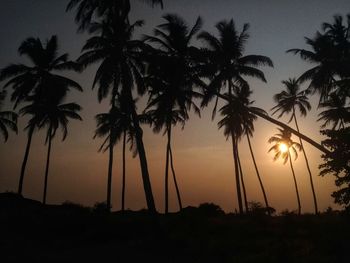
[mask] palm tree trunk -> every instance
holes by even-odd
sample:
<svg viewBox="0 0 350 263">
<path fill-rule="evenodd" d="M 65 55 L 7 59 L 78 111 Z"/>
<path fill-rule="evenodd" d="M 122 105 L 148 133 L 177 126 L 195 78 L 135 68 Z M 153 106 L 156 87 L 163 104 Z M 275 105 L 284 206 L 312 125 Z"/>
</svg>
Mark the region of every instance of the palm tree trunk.
<svg viewBox="0 0 350 263">
<path fill-rule="evenodd" d="M 315 192 L 314 185 L 312 177 L 312 175 L 308 160 L 303 144 L 303 143 L 300 137 L 299 138 L 300 144 L 302 149 L 306 164 L 309 175 L 310 183 L 312 191 L 314 204 L 315 212 L 315 214 L 318 214 L 318 209 L 317 200 Z M 296 117 L 294 107 L 293 110 L 293 115 L 296 127 L 298 132 L 300 132 Z"/>
<path fill-rule="evenodd" d="M 182 202 L 180 193 L 179 188 L 177 183 L 175 171 L 173 163 L 173 158 L 171 146 L 169 151 L 170 155 L 170 163 L 173 176 L 173 178 L 175 186 L 177 197 L 179 205 L 179 207 L 180 211 L 181 211 L 183 207 L 182 206 Z"/>
<path fill-rule="evenodd" d="M 32 138 L 34 131 L 35 127 L 33 126 L 32 125 L 29 129 L 28 134 L 28 138 L 25 152 L 23 161 L 22 163 L 20 177 L 18 189 L 18 194 L 20 194 L 21 196 L 22 193 L 24 178 L 26 166 L 28 159 Z"/>
<path fill-rule="evenodd" d="M 135 131 L 136 142 L 137 146 L 138 154 L 140 162 L 144 190 L 148 209 L 151 213 L 157 213 L 153 196 L 151 184 L 148 170 L 147 159 L 145 150 L 142 137 L 143 137 L 143 132 L 141 128 L 139 123 L 139 119 L 135 108 L 134 106 L 134 102 L 132 98 L 131 90 L 130 89 L 128 95 L 129 98 L 129 102 L 131 106 L 131 111 L 132 119 Z"/>
<path fill-rule="evenodd" d="M 314 141 L 310 138 L 299 132 L 295 130 L 289 126 L 273 118 L 268 115 L 247 107 L 247 109 L 249 112 L 254 114 L 268 121 L 285 129 L 288 130 L 295 135 L 299 137 L 313 146 L 322 152 L 326 154 L 330 154 L 331 152 L 327 149 L 318 143 Z M 216 91 L 216 95 L 222 99 L 226 101 L 230 101 L 227 97 L 223 95 Z"/>
<path fill-rule="evenodd" d="M 169 204 L 169 182 L 168 184 L 169 178 L 169 161 L 170 149 L 171 131 L 171 125 L 167 125 L 167 140 L 166 155 L 165 174 L 165 196 L 165 214 L 168 214 Z"/>
<path fill-rule="evenodd" d="M 290 165 L 292 173 L 295 186 L 296 193 L 297 197 L 298 207 L 298 215 L 302 214 L 301 213 L 301 206 L 299 193 L 297 183 L 295 174 L 294 169 L 292 163 L 292 161 L 291 156 L 289 151 L 289 157 Z"/>
<path fill-rule="evenodd" d="M 125 194 L 126 176 L 126 130 L 124 130 L 123 138 L 122 163 L 122 198 L 121 202 L 122 202 L 121 206 L 121 210 L 124 211 L 125 211 Z"/>
<path fill-rule="evenodd" d="M 52 130 L 50 126 L 48 133 L 49 131 L 48 144 L 48 148 L 47 157 L 45 173 L 44 189 L 43 196 L 43 203 L 45 206 L 46 202 L 47 191 L 48 179 L 49 170 L 50 158 L 51 150 L 52 134 Z"/>
<path fill-rule="evenodd" d="M 238 163 L 237 157 L 237 153 L 235 149 L 236 147 L 236 141 L 234 137 L 233 133 L 231 133 L 232 145 L 233 151 L 233 155 L 235 170 L 236 184 L 237 196 L 239 208 L 239 213 L 242 214 L 243 214 L 243 206 L 241 193 L 240 184 L 240 179 Z"/>
<path fill-rule="evenodd" d="M 266 208 L 270 207 L 269 206 L 267 197 L 263 183 L 257 166 L 254 154 L 252 148 L 250 139 L 248 134 L 246 134 L 250 151 L 254 165 L 256 172 L 260 185 L 263 195 L 265 203 Z"/>
<path fill-rule="evenodd" d="M 112 206 L 111 205 L 111 197 L 112 179 L 113 161 L 113 135 L 114 137 L 112 129 L 110 132 L 109 155 L 109 159 L 108 170 L 107 189 L 107 207 L 108 211 L 110 211 Z"/>
<path fill-rule="evenodd" d="M 241 182 L 242 184 L 243 193 L 244 201 L 246 212 L 247 213 L 249 212 L 249 208 L 248 204 L 246 191 L 244 179 L 243 175 L 242 168 L 239 155 L 238 146 L 237 144 L 236 147 L 237 157 L 239 169 Z"/>
</svg>

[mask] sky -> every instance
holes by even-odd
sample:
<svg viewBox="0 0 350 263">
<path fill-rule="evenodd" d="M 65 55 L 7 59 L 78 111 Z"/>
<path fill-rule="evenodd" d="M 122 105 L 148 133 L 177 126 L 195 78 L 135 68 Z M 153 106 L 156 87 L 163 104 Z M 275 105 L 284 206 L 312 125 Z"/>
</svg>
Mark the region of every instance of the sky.
<svg viewBox="0 0 350 263">
<path fill-rule="evenodd" d="M 269 111 L 274 105 L 272 96 L 283 89 L 281 81 L 292 77 L 296 77 L 312 66 L 285 51 L 291 48 L 306 48 L 304 36 L 312 37 L 324 22 L 330 22 L 335 14 L 345 15 L 350 12 L 350 2 L 346 0 L 307 0 L 303 1 L 271 0 L 166 0 L 164 9 L 148 7 L 143 1 L 132 0 L 131 22 L 142 18 L 146 25 L 134 33 L 137 39 L 144 34 L 152 34 L 152 29 L 163 22 L 162 15 L 169 13 L 180 14 L 192 27 L 198 15 L 204 19 L 203 29 L 215 34 L 215 24 L 221 20 L 233 18 L 240 30 L 245 22 L 250 24 L 250 36 L 244 53 L 269 56 L 274 61 L 274 68 L 263 68 L 268 83 L 248 79 L 254 94 L 255 105 Z M 65 102 L 78 102 L 83 108 L 81 114 L 84 122 L 70 121 L 68 138 L 62 143 L 60 134 L 53 140 L 47 199 L 48 203 L 58 204 L 68 200 L 79 204 L 90 205 L 106 200 L 108 154 L 97 153 L 102 140 L 93 140 L 95 125 L 94 115 L 108 110 L 108 99 L 98 104 L 96 91 L 91 88 L 96 66 L 92 66 L 81 74 L 71 73 L 65 74 L 80 83 L 84 89 L 83 94 L 72 90 Z M 231 141 L 226 140 L 222 130 L 218 130 L 217 125 L 220 115 L 211 121 L 212 104 L 208 107 L 202 110 L 201 118 L 192 114 L 184 129 L 176 127 L 173 133 L 173 149 L 174 161 L 184 206 L 195 206 L 205 202 L 212 202 L 219 205 L 227 212 L 233 212 L 238 207 L 237 203 Z M 66 0 L 47 1 L 43 0 L 0 0 L 0 69 L 11 63 L 29 63 L 25 58 L 19 57 L 17 50 L 21 42 L 28 37 L 38 37 L 44 40 L 54 35 L 58 35 L 60 52 L 68 52 L 73 60 L 79 56 L 81 48 L 88 36 L 84 34 L 77 34 L 74 13 L 65 13 Z M 270 204 L 278 211 L 298 209 L 290 166 L 280 161 L 273 162 L 273 155 L 266 152 L 271 147 L 266 140 L 277 132 L 276 126 L 263 120 L 258 120 L 255 125 L 255 133 L 252 142 L 258 165 Z M 18 135 L 12 134 L 6 144 L 0 142 L 0 192 L 17 190 L 19 175 L 27 138 L 24 129 L 27 119 L 21 116 L 18 123 L 19 129 Z M 144 126 L 144 139 L 154 197 L 158 211 L 164 211 L 164 174 L 166 141 L 162 134 L 154 134 L 148 126 Z M 44 144 L 44 130 L 35 134 L 28 162 L 24 184 L 24 197 L 42 200 L 46 154 L 47 148 Z M 330 195 L 335 189 L 332 176 L 320 177 L 318 167 L 322 160 L 318 150 L 305 143 L 305 149 L 309 158 L 319 205 L 321 211 L 330 206 L 336 208 Z M 126 207 L 135 210 L 146 207 L 138 158 L 134 158 L 128 153 L 127 160 Z M 264 202 L 246 141 L 244 138 L 239 147 L 247 192 L 248 200 Z M 301 153 L 294 163 L 301 199 L 302 212 L 313 212 L 311 189 L 304 159 Z M 322 140 L 319 130 L 320 125 L 317 121 L 317 95 L 311 98 L 313 108 L 306 118 L 299 119 L 300 128 L 303 133 L 318 142 Z M 112 201 L 113 211 L 121 208 L 121 144 L 115 147 Z M 178 209 L 173 181 L 170 181 L 170 211 Z M 8 100 L 2 110 L 9 109 L 13 106 Z M 144 100 L 140 98 L 139 111 L 143 110 Z M 202 42 L 194 41 L 194 45 L 201 46 Z M 281 118 L 286 123 L 289 118 Z"/>
</svg>

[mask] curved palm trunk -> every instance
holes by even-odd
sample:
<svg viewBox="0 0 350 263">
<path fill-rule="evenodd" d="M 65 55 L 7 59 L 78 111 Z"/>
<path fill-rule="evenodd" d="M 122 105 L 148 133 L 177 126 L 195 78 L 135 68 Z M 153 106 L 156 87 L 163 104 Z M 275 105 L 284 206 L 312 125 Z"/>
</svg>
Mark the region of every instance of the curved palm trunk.
<svg viewBox="0 0 350 263">
<path fill-rule="evenodd" d="M 112 179 L 113 161 L 113 137 L 112 139 L 113 133 L 111 129 L 110 134 L 109 153 L 109 159 L 108 170 L 107 189 L 107 199 L 106 203 L 108 211 L 110 211 L 112 206 L 111 205 L 111 197 Z"/>
<path fill-rule="evenodd" d="M 236 140 L 234 137 L 233 133 L 231 133 L 232 144 L 233 152 L 233 156 L 235 169 L 236 185 L 237 196 L 239 208 L 239 213 L 242 214 L 243 214 L 243 206 L 241 193 L 240 184 L 240 179 L 238 163 L 237 157 L 236 146 Z"/>
<path fill-rule="evenodd" d="M 33 126 L 29 128 L 28 135 L 28 139 L 25 152 L 23 161 L 22 163 L 20 177 L 18 189 L 18 194 L 20 194 L 21 196 L 22 193 L 24 178 L 26 166 L 28 159 L 32 138 L 34 131 L 35 127 Z"/>
<path fill-rule="evenodd" d="M 126 130 L 124 130 L 123 138 L 122 163 L 122 192 L 121 209 L 123 211 L 125 211 L 125 195 L 126 177 Z"/>
<path fill-rule="evenodd" d="M 289 154 L 288 152 L 289 156 L 290 165 L 292 173 L 295 186 L 296 193 L 297 197 L 298 207 L 298 215 L 302 214 L 301 213 L 301 206 L 299 193 L 297 183 L 295 174 L 294 169 L 292 163 L 292 161 L 290 153 Z"/>
<path fill-rule="evenodd" d="M 249 112 L 254 114 L 266 120 L 283 128 L 290 131 L 292 133 L 310 144 L 322 152 L 328 154 L 330 154 L 330 151 L 326 149 L 326 148 L 314 141 L 310 138 L 292 128 L 285 124 L 269 116 L 258 111 L 253 111 L 255 110 L 251 109 L 248 107 L 247 109 Z M 216 91 L 216 95 L 222 99 L 226 101 L 230 101 L 225 96 L 217 92 Z"/>
<path fill-rule="evenodd" d="M 237 159 L 239 168 L 241 183 L 242 183 L 242 187 L 243 193 L 244 201 L 246 212 L 247 213 L 249 212 L 249 208 L 248 204 L 246 191 L 244 179 L 243 175 L 242 168 L 239 155 L 238 146 L 239 145 L 236 145 Z"/>
<path fill-rule="evenodd" d="M 47 190 L 48 181 L 49 167 L 50 163 L 51 147 L 52 139 L 51 130 L 51 126 L 49 130 L 48 146 L 47 159 L 46 163 L 45 176 L 44 186 L 43 199 L 43 203 L 45 206 L 46 202 Z"/>
<path fill-rule="evenodd" d="M 183 207 L 182 206 L 182 202 L 180 193 L 176 178 L 175 169 L 174 170 L 173 159 L 172 151 L 171 146 L 169 151 L 170 155 L 170 163 L 173 176 L 173 178 L 175 186 L 178 202 L 180 211 L 181 211 Z"/>
<path fill-rule="evenodd" d="M 263 195 L 266 208 L 270 207 L 269 206 L 267 197 L 263 183 L 257 166 L 254 154 L 252 148 L 250 139 L 248 134 L 246 134 L 250 151 L 254 165 L 256 172 L 260 185 Z"/>
<path fill-rule="evenodd" d="M 168 184 L 169 178 L 169 160 L 170 150 L 171 132 L 171 125 L 168 125 L 167 130 L 167 140 L 166 155 L 165 174 L 165 196 L 165 214 L 168 214 L 169 204 L 169 182 Z"/>
<path fill-rule="evenodd" d="M 308 160 L 303 144 L 303 143 L 300 137 L 299 138 L 300 144 L 302 149 L 306 164 L 309 175 L 310 183 L 312 191 L 314 204 L 315 212 L 315 214 L 318 214 L 318 209 L 317 200 L 315 192 L 314 185 L 312 177 L 312 175 Z M 299 131 L 299 127 L 297 122 L 297 118 L 296 117 L 294 107 L 293 110 L 293 116 L 298 133 Z"/>
<path fill-rule="evenodd" d="M 138 153 L 139 158 L 140 162 L 144 191 L 145 193 L 148 210 L 152 213 L 157 213 L 153 196 L 151 184 L 148 169 L 146 154 L 144 146 L 142 136 L 143 138 L 143 132 L 141 128 L 139 123 L 139 119 L 134 106 L 134 102 L 132 98 L 131 90 L 130 89 L 128 94 L 127 94 L 129 98 L 129 103 L 132 103 L 131 110 L 132 119 L 133 125 L 135 129 L 135 134 Z"/>
</svg>

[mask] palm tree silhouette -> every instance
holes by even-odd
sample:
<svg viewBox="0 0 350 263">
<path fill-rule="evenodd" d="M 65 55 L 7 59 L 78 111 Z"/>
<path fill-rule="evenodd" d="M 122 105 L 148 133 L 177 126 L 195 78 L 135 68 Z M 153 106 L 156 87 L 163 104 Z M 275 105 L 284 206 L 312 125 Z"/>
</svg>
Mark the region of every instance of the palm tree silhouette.
<svg viewBox="0 0 350 263">
<path fill-rule="evenodd" d="M 56 72 L 71 70 L 77 70 L 77 64 L 68 60 L 68 53 L 58 55 L 58 42 L 56 36 L 52 36 L 44 45 L 40 39 L 30 37 L 22 42 L 18 50 L 19 54 L 27 57 L 32 62 L 31 66 L 23 64 L 12 64 L 2 69 L 0 73 L 0 81 L 9 80 L 3 88 L 12 87 L 13 91 L 10 99 L 15 103 L 15 108 L 20 103 L 26 102 L 30 97 L 44 98 L 53 102 L 59 100 L 66 95 L 67 91 L 71 88 L 82 91 L 81 85 L 66 77 L 57 74 Z M 23 183 L 25 171 L 30 149 L 32 137 L 36 126 L 27 125 L 28 135 L 28 139 L 23 161 L 22 163 L 18 189 L 18 193 L 22 194 Z"/>
<path fill-rule="evenodd" d="M 291 153 L 291 149 L 294 154 L 296 160 L 298 156 L 297 150 L 301 151 L 301 146 L 299 143 L 292 141 L 291 136 L 291 132 L 287 130 L 285 130 L 278 128 L 278 129 L 280 133 L 278 133 L 271 137 L 268 141 L 270 143 L 274 143 L 274 145 L 270 148 L 268 152 L 274 151 L 275 152 L 274 161 L 275 161 L 280 158 L 284 159 L 284 164 L 286 164 L 289 160 L 294 182 L 297 197 L 298 209 L 298 213 L 300 216 L 301 212 L 301 206 L 299 193 L 295 173 L 292 162 Z"/>
<path fill-rule="evenodd" d="M 186 121 L 189 117 L 187 112 L 193 108 L 198 115 L 200 110 L 193 101 L 194 98 L 199 98 L 201 94 L 193 90 L 193 86 L 201 82 L 193 67 L 195 47 L 190 46 L 191 40 L 200 29 L 202 24 L 201 18 L 199 16 L 191 30 L 182 18 L 174 14 L 168 14 L 163 17 L 167 22 L 158 26 L 154 31 L 155 36 L 145 36 L 145 40 L 159 45 L 159 49 L 151 49 L 151 53 L 148 60 L 149 64 L 148 74 L 145 81 L 150 88 L 150 98 L 147 108 L 148 112 L 151 116 L 155 132 L 159 132 L 164 128 L 164 134 L 167 134 L 166 160 L 165 167 L 165 213 L 168 213 L 169 207 L 168 183 L 169 159 L 170 159 L 173 176 L 180 210 L 182 209 L 182 203 L 179 189 L 177 184 L 171 151 L 171 138 L 172 126 L 180 122 L 183 128 Z"/>
<path fill-rule="evenodd" d="M 328 126 L 328 125 L 332 125 L 332 130 L 339 129 L 344 129 L 349 122 L 350 124 L 350 106 L 348 106 L 346 97 L 342 97 L 338 96 L 339 95 L 335 93 L 331 93 L 328 99 L 321 103 L 320 102 L 320 107 L 322 108 L 327 108 L 319 114 L 319 118 L 318 121 L 324 121 L 324 122 L 320 128 L 324 128 Z"/>
<path fill-rule="evenodd" d="M 9 129 L 17 133 L 17 115 L 16 113 L 12 111 L 0 111 L 0 125 L 0 132 L 4 138 L 5 143 L 6 142 L 8 138 L 8 129 Z M 6 91 L 1 91 L 0 94 L 0 110 L 1 110 L 2 106 L 3 106 L 3 102 L 6 96 Z"/>
<path fill-rule="evenodd" d="M 274 96 L 274 101 L 278 104 L 271 109 L 274 110 L 273 114 L 280 113 L 278 117 L 279 118 L 286 114 L 291 114 L 289 122 L 294 120 L 297 131 L 300 132 L 300 131 L 296 116 L 296 106 L 299 110 L 301 116 L 306 116 L 308 111 L 312 108 L 308 100 L 307 93 L 306 91 L 300 91 L 300 87 L 298 81 L 294 78 L 282 82 L 286 89 L 279 93 Z M 309 176 L 313 197 L 315 212 L 317 215 L 318 209 L 317 200 L 313 182 L 312 175 L 308 160 L 304 147 L 303 142 L 299 136 L 299 141 L 304 157 Z"/>
<path fill-rule="evenodd" d="M 82 109 L 78 104 L 74 103 L 61 104 L 62 98 L 56 101 L 44 100 L 36 100 L 31 104 L 24 107 L 20 110 L 21 114 L 27 114 L 32 116 L 29 122 L 29 126 L 36 126 L 40 129 L 47 126 L 47 133 L 45 142 L 48 146 L 47 159 L 46 163 L 45 176 L 43 198 L 43 204 L 46 204 L 47 189 L 48 181 L 49 169 L 51 152 L 52 140 L 55 136 L 58 128 L 62 128 L 63 135 L 62 142 L 66 139 L 68 132 L 67 126 L 70 119 L 82 120 L 78 113 Z"/>
<path fill-rule="evenodd" d="M 303 73 L 298 80 L 301 83 L 310 80 L 309 89 L 312 92 L 318 92 L 320 95 L 320 103 L 327 99 L 329 94 L 336 91 L 339 95 L 349 96 L 349 93 L 344 82 L 348 82 L 350 75 L 348 67 L 350 61 L 349 44 L 350 16 L 348 16 L 347 25 L 343 25 L 343 20 L 341 16 L 334 16 L 334 24 L 326 23 L 323 24 L 322 32 L 317 32 L 315 38 L 305 38 L 307 43 L 311 48 L 311 50 L 299 49 L 291 49 L 287 51 L 295 54 L 299 54 L 302 59 L 306 61 L 317 65 Z"/>
<path fill-rule="evenodd" d="M 102 32 L 88 39 L 83 48 L 83 54 L 78 58 L 78 62 L 84 67 L 94 63 L 101 62 L 96 72 L 93 87 L 99 85 L 98 94 L 99 101 L 108 96 L 111 90 L 111 101 L 112 107 L 118 92 L 122 96 L 126 106 L 125 110 L 130 116 L 134 128 L 136 144 L 141 167 L 143 183 L 148 209 L 152 212 L 156 211 L 148 170 L 146 154 L 142 138 L 143 132 L 140 126 L 140 122 L 132 92 L 135 85 L 138 92 L 142 96 L 146 91 L 142 76 L 144 69 L 144 65 L 141 54 L 142 42 L 131 38 L 135 27 L 142 25 L 142 21 L 138 21 L 131 25 L 126 21 L 115 18 L 113 22 L 94 25 L 90 28 L 92 33 Z"/>
<path fill-rule="evenodd" d="M 125 153 L 126 137 L 129 132 L 129 136 L 133 137 L 131 123 L 129 116 L 123 109 L 121 105 L 120 98 L 118 98 L 108 113 L 103 113 L 96 115 L 97 129 L 96 129 L 94 138 L 99 137 L 106 137 L 99 150 L 104 152 L 109 150 L 108 178 L 107 183 L 107 208 L 111 210 L 111 194 L 112 180 L 113 158 L 113 151 L 114 147 L 117 143 L 123 136 L 123 165 L 122 188 L 122 211 L 124 211 L 125 201 Z"/>
<path fill-rule="evenodd" d="M 216 97 L 216 101 L 213 111 L 213 117 L 214 119 L 219 97 L 225 99 L 227 104 L 220 110 L 222 115 L 226 117 L 219 122 L 219 127 L 225 126 L 224 134 L 228 137 L 230 131 L 232 140 L 235 166 L 237 195 L 240 213 L 243 213 L 243 207 L 240 186 L 239 168 L 237 159 L 236 148 L 239 139 L 234 136 L 242 136 L 244 129 L 241 125 L 240 119 L 237 125 L 228 123 L 235 115 L 233 102 L 229 100 L 234 99 L 233 92 L 238 90 L 243 87 L 249 87 L 248 83 L 244 78 L 244 76 L 254 77 L 266 82 L 263 72 L 256 67 L 261 66 L 273 66 L 272 62 L 268 57 L 257 55 L 243 55 L 246 43 L 249 37 L 248 31 L 249 25 L 245 24 L 240 34 L 236 29 L 233 19 L 229 21 L 223 20 L 215 25 L 219 33 L 219 38 L 205 31 L 199 34 L 198 38 L 204 41 L 208 48 L 204 50 L 204 55 L 208 58 L 201 70 L 203 74 L 208 76 L 211 82 L 205 90 L 205 96 L 202 102 L 202 106 L 206 106 L 212 99 Z M 220 92 L 225 88 L 229 92 L 225 95 Z"/>
<path fill-rule="evenodd" d="M 116 16 L 120 18 L 124 21 L 127 21 L 130 10 L 130 0 L 106 0 L 102 1 L 98 0 L 70 0 L 66 8 L 66 11 L 69 11 L 75 8 L 76 12 L 75 20 L 79 26 L 79 31 L 84 31 L 89 28 L 91 22 L 93 22 L 93 19 L 97 17 L 109 20 Z M 147 2 L 153 6 L 159 5 L 163 8 L 163 0 L 144 0 L 144 2 Z"/>
</svg>

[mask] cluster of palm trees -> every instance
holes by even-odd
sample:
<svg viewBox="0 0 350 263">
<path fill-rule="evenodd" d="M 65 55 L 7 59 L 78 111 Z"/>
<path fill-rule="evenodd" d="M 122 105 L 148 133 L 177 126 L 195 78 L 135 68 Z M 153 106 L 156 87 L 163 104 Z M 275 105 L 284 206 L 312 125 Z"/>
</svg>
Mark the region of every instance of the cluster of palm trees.
<svg viewBox="0 0 350 263">
<path fill-rule="evenodd" d="M 216 24 L 217 36 L 205 31 L 201 31 L 203 21 L 199 16 L 193 26 L 189 27 L 185 20 L 176 14 L 167 14 L 163 16 L 164 22 L 154 29 L 153 35 L 146 35 L 141 41 L 133 38 L 134 29 L 143 25 L 141 20 L 132 23 L 129 18 L 130 6 L 129 0 L 110 0 L 106 1 L 90 0 L 71 0 L 66 10 L 75 9 L 79 30 L 88 32 L 90 37 L 82 48 L 82 53 L 76 62 L 69 61 L 67 53 L 58 57 L 57 38 L 54 36 L 43 44 L 39 39 L 29 38 L 23 42 L 19 49 L 19 53 L 30 58 L 32 65 L 9 65 L 0 71 L 0 81 L 7 80 L 5 88 L 10 87 L 12 91 L 11 99 L 16 107 L 22 104 L 26 105 L 19 110 L 21 115 L 29 115 L 30 119 L 27 126 L 28 140 L 20 176 L 18 193 L 22 193 L 23 181 L 32 138 L 35 130 L 43 128 L 48 129 L 45 142 L 48 146 L 43 202 L 46 202 L 47 183 L 52 142 L 58 128 L 62 128 L 64 140 L 67 134 L 68 119 L 81 119 L 78 113 L 81 109 L 76 103 L 62 104 L 71 88 L 83 91 L 79 84 L 56 73 L 63 70 L 83 71 L 88 66 L 98 63 L 92 88 L 97 88 L 98 101 L 108 99 L 110 107 L 108 112 L 96 115 L 97 126 L 95 136 L 104 139 L 99 151 L 109 151 L 106 206 L 111 209 L 114 146 L 121 140 L 123 144 L 122 196 L 121 207 L 125 209 L 126 164 L 125 157 L 127 143 L 139 158 L 147 206 L 150 212 L 156 212 L 143 140 L 142 124 L 150 124 L 154 132 L 162 132 L 167 138 L 164 179 L 165 179 L 165 213 L 169 212 L 169 166 L 170 166 L 180 209 L 182 209 L 181 192 L 177 181 L 171 143 L 173 126 L 181 124 L 183 128 L 192 110 L 200 116 L 200 108 L 208 106 L 211 101 L 215 102 L 212 116 L 214 120 L 217 110 L 222 118 L 218 123 L 219 129 L 223 128 L 226 139 L 231 139 L 233 152 L 238 204 L 240 213 L 249 210 L 243 171 L 239 156 L 239 143 L 243 137 L 247 138 L 254 165 L 261 188 L 266 207 L 270 206 L 256 161 L 250 139 L 254 132 L 254 122 L 258 116 L 280 126 L 282 135 L 273 137 L 270 142 L 275 142 L 276 158 L 281 155 L 293 168 L 289 148 L 294 149 L 293 144 L 303 150 L 308 169 L 317 213 L 317 203 L 311 173 L 301 138 L 324 152 L 329 151 L 300 132 L 296 116 L 296 108 L 305 116 L 310 107 L 306 97 L 314 90 L 318 90 L 313 82 L 307 90 L 300 92 L 299 84 L 308 77 L 302 76 L 298 81 L 290 80 L 283 83 L 288 89 L 275 96 L 277 106 L 272 108 L 282 116 L 286 113 L 292 113 L 290 120 L 295 120 L 296 130 L 281 122 L 272 118 L 263 110 L 253 106 L 254 102 L 250 98 L 252 91 L 245 77 L 252 77 L 267 82 L 260 66 L 273 66 L 272 60 L 265 56 L 245 54 L 245 45 L 249 37 L 248 31 L 249 25 L 245 24 L 239 32 L 233 20 L 222 20 Z M 16 114 L 7 112 L 1 112 L 0 129 L 7 139 L 6 125 L 16 131 Z M 331 92 L 341 92 L 347 99 L 343 86 L 349 82 L 344 78 L 333 83 Z M 140 113 L 137 109 L 138 97 L 148 94 L 148 106 Z M 278 146 L 282 141 L 288 145 L 288 154 L 280 152 Z M 202 48 L 193 46 L 192 41 L 196 38 L 203 42 Z M 300 137 L 300 144 L 290 141 L 292 133 Z M 331 113 L 325 113 L 320 117 L 329 121 Z M 303 50 L 291 50 L 305 58 Z M 324 104 L 329 98 L 321 92 Z M 163 5 L 162 1 L 150 1 L 150 3 Z M 341 125 L 346 125 L 349 119 L 342 119 Z M 223 100 L 223 106 L 218 109 L 219 99 Z M 300 213 L 300 201 L 298 196 L 299 208 Z M 308 73 L 309 79 L 314 79 Z"/>
</svg>

